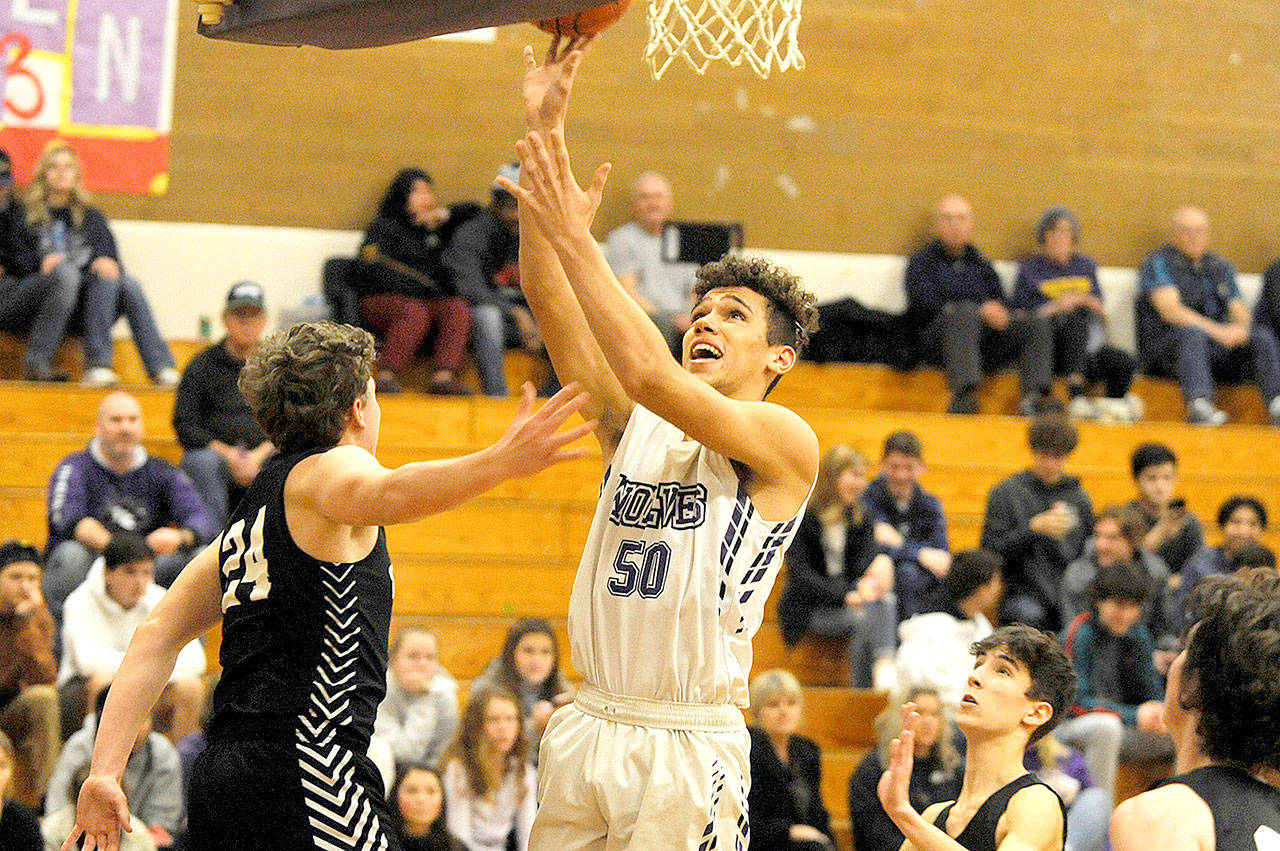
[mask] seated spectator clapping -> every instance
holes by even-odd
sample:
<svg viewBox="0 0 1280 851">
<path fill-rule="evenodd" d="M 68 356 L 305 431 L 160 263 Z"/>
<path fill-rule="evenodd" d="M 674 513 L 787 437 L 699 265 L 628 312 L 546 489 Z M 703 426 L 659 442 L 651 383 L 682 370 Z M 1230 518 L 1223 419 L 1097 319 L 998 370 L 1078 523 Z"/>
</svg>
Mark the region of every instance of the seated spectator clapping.
<svg viewBox="0 0 1280 851">
<path fill-rule="evenodd" d="M 119 532 L 106 547 L 103 559 L 94 565 L 86 579 L 67 599 L 63 629 L 63 656 L 58 681 L 65 705 L 83 701 L 82 706 L 95 703 L 106 685 L 114 678 L 134 633 L 160 601 L 166 592 L 153 582 L 154 556 L 144 539 L 135 533 Z M 158 711 L 173 713 L 169 734 L 174 742 L 198 728 L 204 695 L 203 674 L 207 663 L 199 640 L 193 640 L 180 650 L 173 672 L 157 706 Z"/>
<path fill-rule="evenodd" d="M 149 718 L 139 730 L 123 774 L 122 786 L 128 799 L 129 809 L 145 826 L 159 848 L 172 845 L 174 835 L 183 821 L 182 779 L 179 755 L 175 747 L 163 736 L 153 732 Z M 74 809 L 78 791 L 72 787 L 73 778 L 82 773 L 86 776 L 91 762 L 97 725 L 110 688 L 105 688 L 98 694 L 94 714 L 87 717 L 82 728 L 70 737 L 65 744 L 51 780 L 46 801 L 46 812 L 55 813 L 67 807 Z"/>
<path fill-rule="evenodd" d="M 16 541 L 9 541 L 0 546 L 0 730 L 8 734 L 15 748 L 14 783 L 17 799 L 27 806 L 38 807 L 60 747 L 58 698 L 54 686 L 57 670 L 54 654 L 54 624 L 40 592 L 41 570 L 38 553 L 29 545 Z"/>
<path fill-rule="evenodd" d="M 439 663 L 439 639 L 435 633 L 423 627 L 410 626 L 401 629 L 391 643 L 386 696 L 378 708 L 373 735 L 389 744 L 397 768 L 418 764 L 435 768 L 456 734 L 459 722 L 458 683 Z"/>
</svg>

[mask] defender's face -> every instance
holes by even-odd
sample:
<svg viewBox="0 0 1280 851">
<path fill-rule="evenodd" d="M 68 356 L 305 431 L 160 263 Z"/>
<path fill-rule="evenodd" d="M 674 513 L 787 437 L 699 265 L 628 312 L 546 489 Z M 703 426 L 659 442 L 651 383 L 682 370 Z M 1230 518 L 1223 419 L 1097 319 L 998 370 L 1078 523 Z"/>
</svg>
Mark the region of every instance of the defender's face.
<svg viewBox="0 0 1280 851">
<path fill-rule="evenodd" d="M 726 395 L 732 396 L 751 380 L 763 376 L 777 349 L 767 342 L 769 302 L 764 296 L 744 287 L 726 287 L 711 290 L 698 303 L 691 314 L 692 324 L 684 336 L 682 360 L 686 369 Z"/>
<path fill-rule="evenodd" d="M 957 715 L 957 724 L 966 732 L 984 732 L 998 735 L 1016 729 L 1027 714 L 1038 702 L 1026 696 L 1031 684 L 1030 673 L 1026 667 L 1011 656 L 1005 648 L 998 648 L 977 655 Z"/>
</svg>

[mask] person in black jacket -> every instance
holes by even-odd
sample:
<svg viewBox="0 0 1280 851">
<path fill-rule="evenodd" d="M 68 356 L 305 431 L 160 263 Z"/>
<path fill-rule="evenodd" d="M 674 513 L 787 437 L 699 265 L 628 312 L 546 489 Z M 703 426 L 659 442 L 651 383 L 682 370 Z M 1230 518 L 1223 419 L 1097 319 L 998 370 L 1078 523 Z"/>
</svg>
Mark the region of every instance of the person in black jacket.
<svg viewBox="0 0 1280 851">
<path fill-rule="evenodd" d="M 1007 589 L 1000 615 L 1005 623 L 1024 623 L 1054 632 L 1064 627 L 1060 609 L 1062 580 L 1068 565 L 1080 557 L 1092 532 L 1094 514 L 1091 499 L 1082 489 L 1079 478 L 1065 474 L 1063 465 L 1079 441 L 1076 429 L 1062 415 L 1047 415 L 1031 422 L 1028 437 L 1033 460 L 1031 468 L 1015 474 L 993 486 L 988 496 L 980 546 L 1004 557 Z"/>
<path fill-rule="evenodd" d="M 751 783 L 748 799 L 750 819 L 750 850 L 755 851 L 821 851 L 835 847 L 828 814 L 821 797 L 821 754 L 816 742 L 796 734 L 802 710 L 803 694 L 799 682 L 789 671 L 775 669 L 763 672 L 753 679 L 750 688 L 751 711 L 754 722 L 749 728 L 751 739 Z"/>
<path fill-rule="evenodd" d="M 376 378 L 380 393 L 400 391 L 396 375 L 409 367 L 418 349 L 435 327 L 432 355 L 434 370 L 427 392 L 443 395 L 469 395 L 470 391 L 454 379 L 464 358 L 471 331 L 471 312 L 466 300 L 455 291 L 441 261 L 442 250 L 457 226 L 479 210 L 475 203 L 439 207 L 430 176 L 419 168 L 405 168 L 396 175 L 381 202 L 377 218 L 369 225 L 362 244 L 355 284 L 361 295 L 359 309 L 365 324 L 384 335 Z"/>
<path fill-rule="evenodd" d="M 915 758 L 910 779 L 909 794 L 913 806 L 921 811 L 935 803 L 954 799 L 959 793 L 963 777 L 963 757 L 957 746 L 958 730 L 943 709 L 937 692 L 929 686 L 915 686 L 900 700 L 892 700 L 876 720 L 875 727 L 878 745 L 858 765 L 849 781 L 849 811 L 855 849 L 898 849 L 903 841 L 903 835 L 885 811 L 877 794 L 877 787 L 888 764 L 890 743 L 901 731 L 901 704 L 913 701 L 919 716 L 913 745 Z"/>
<path fill-rule="evenodd" d="M 29 380 L 46 381 L 66 381 L 68 376 L 53 369 L 52 360 L 76 304 L 80 282 L 74 276 L 41 274 L 41 258 L 37 238 L 27 226 L 25 209 L 13 192 L 11 160 L 7 152 L 0 150 L 0 330 L 28 338 L 24 361 L 24 377 Z"/>
<path fill-rule="evenodd" d="M 225 338 L 196 355 L 185 369 L 177 390 L 172 422 L 183 451 L 181 464 L 220 526 L 224 524 L 231 509 L 257 475 L 262 463 L 274 450 L 237 385 L 238 377 L 247 357 L 261 339 L 266 323 L 263 287 L 252 281 L 239 281 L 230 288 L 222 318 L 227 331 Z"/>
<path fill-rule="evenodd" d="M 786 583 L 777 607 L 784 640 L 791 647 L 807 633 L 825 637 L 848 637 L 852 686 L 872 687 L 880 667 L 891 668 L 897 619 L 892 558 L 880 551 L 874 537 L 873 518 L 859 500 L 867 482 L 867 463 L 865 457 L 844 444 L 829 448 L 822 460 L 810 503 L 786 556 Z"/>
</svg>

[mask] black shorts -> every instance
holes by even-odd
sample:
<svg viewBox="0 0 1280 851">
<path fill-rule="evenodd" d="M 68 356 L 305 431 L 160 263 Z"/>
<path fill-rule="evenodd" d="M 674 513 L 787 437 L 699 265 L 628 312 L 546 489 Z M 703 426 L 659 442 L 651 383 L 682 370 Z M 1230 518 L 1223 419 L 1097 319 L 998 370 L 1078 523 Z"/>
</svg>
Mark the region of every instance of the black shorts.
<svg viewBox="0 0 1280 851">
<path fill-rule="evenodd" d="M 369 758 L 337 744 L 320 746 L 280 740 L 212 741 L 194 762 L 188 800 L 188 838 L 191 851 L 397 851 L 398 845 L 382 791 L 382 778 Z"/>
</svg>

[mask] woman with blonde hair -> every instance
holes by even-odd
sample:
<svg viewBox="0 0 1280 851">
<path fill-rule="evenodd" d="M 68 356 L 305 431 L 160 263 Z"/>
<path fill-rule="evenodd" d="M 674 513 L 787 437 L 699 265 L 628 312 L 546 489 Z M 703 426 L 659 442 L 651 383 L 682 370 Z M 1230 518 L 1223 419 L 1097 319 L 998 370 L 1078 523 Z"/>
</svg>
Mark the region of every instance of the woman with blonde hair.
<svg viewBox="0 0 1280 851">
<path fill-rule="evenodd" d="M 772 669 L 757 675 L 750 684 L 750 700 L 753 723 L 748 729 L 751 737 L 750 761 L 752 782 L 748 796 L 751 830 L 751 849 L 763 851 L 819 851 L 836 847 L 830 828 L 830 816 L 821 799 L 821 753 L 816 743 L 796 733 L 803 708 L 803 692 L 796 677 L 786 670 Z"/>
<path fill-rule="evenodd" d="M 462 841 L 470 851 L 506 851 L 509 847 L 526 851 L 536 807 L 536 777 L 533 767 L 526 762 L 527 746 L 520 717 L 520 705 L 517 697 L 504 689 L 481 689 L 471 697 L 463 713 L 461 729 L 446 763 L 443 776 L 446 802 L 446 822 L 449 832 Z M 514 834 L 514 846 L 508 844 Z"/>
<path fill-rule="evenodd" d="M 122 314 L 127 320 L 150 380 L 163 387 L 175 387 L 180 379 L 172 353 L 161 336 L 148 301 L 139 282 L 123 270 L 107 218 L 91 201 L 91 197 L 83 185 L 81 162 L 78 153 L 61 139 L 48 144 L 36 165 L 26 201 L 28 223 L 38 236 L 42 255 L 41 273 L 67 283 L 74 280 L 83 310 L 85 371 L 84 383 L 91 386 L 110 386 L 119 382 L 112 368 L 112 327 Z"/>
<path fill-rule="evenodd" d="M 898 849 L 905 838 L 885 811 L 877 794 L 877 787 L 889 759 L 891 741 L 902 731 L 901 705 L 914 701 L 919 716 L 913 746 L 915 756 L 910 783 L 910 797 L 913 805 L 920 810 L 940 801 L 953 800 L 959 794 L 964 774 L 963 758 L 956 745 L 956 725 L 947 715 L 934 687 L 918 685 L 910 689 L 899 699 L 892 699 L 876 719 L 875 725 L 877 748 L 866 756 L 849 779 L 849 811 L 856 848 Z"/>
<path fill-rule="evenodd" d="M 893 561 L 874 540 L 874 520 L 859 501 L 869 479 L 867 458 L 849 446 L 838 444 L 828 449 L 821 460 L 813 495 L 786 558 L 786 583 L 777 608 L 784 638 L 790 647 L 807 634 L 848 639 L 852 686 L 870 688 L 891 675 L 897 607 L 893 593 Z"/>
</svg>

